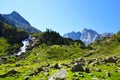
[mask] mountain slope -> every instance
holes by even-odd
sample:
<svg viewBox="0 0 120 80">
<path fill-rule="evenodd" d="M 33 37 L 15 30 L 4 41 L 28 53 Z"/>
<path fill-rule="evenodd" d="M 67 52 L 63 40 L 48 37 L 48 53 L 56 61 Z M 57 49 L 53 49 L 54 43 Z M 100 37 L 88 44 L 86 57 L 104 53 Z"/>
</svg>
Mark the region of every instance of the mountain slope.
<svg viewBox="0 0 120 80">
<path fill-rule="evenodd" d="M 62 43 L 60 44 L 57 42 L 59 40 L 63 39 L 61 38 L 59 34 L 54 31 L 47 31 L 49 32 L 44 32 L 39 34 L 35 34 L 31 36 L 35 36 L 37 40 L 40 44 L 36 45 L 32 50 L 26 52 L 20 56 L 18 57 L 11 57 L 7 59 L 7 63 L 0 66 L 0 80 L 29 80 L 27 79 L 34 80 L 40 80 L 38 79 L 47 80 L 51 80 L 50 77 L 56 78 L 54 79 L 57 80 L 82 80 L 95 80 L 93 79 L 102 80 L 120 80 L 120 55 L 120 32 L 110 37 L 103 37 L 89 45 L 90 47 L 91 45 L 93 49 L 83 48 L 85 49 L 80 48 L 81 43 L 75 42 L 71 40 L 70 39 L 70 43 L 72 42 L 73 44 L 69 44 L 67 45 Z M 59 75 L 52 76 L 55 74 L 59 71 L 64 69 L 66 71 L 66 75 L 61 79 L 61 77 L 59 77 Z M 56 38 L 57 36 L 57 40 L 55 40 Z M 62 72 L 59 74 L 63 74 Z"/>
<path fill-rule="evenodd" d="M 20 47 L 20 44 L 22 40 L 28 37 L 28 34 L 24 31 L 22 31 L 18 29 L 15 27 L 14 27 L 2 22 L 0 22 L 0 56 L 5 55 L 3 56 L 7 55 L 14 54 L 16 50 Z"/>
<path fill-rule="evenodd" d="M 77 32 L 78 33 L 73 32 L 67 33 L 63 35 L 63 37 L 70 38 L 74 40 L 82 40 L 85 44 L 89 44 L 97 40 L 102 37 L 108 37 L 114 34 L 112 33 L 106 33 L 100 34 L 95 31 L 91 29 L 88 29 L 84 28 L 82 32 L 83 33 Z"/>
<path fill-rule="evenodd" d="M 4 14 L 0 15 L 5 19 L 0 20 L 10 25 L 15 26 L 22 30 L 24 30 L 29 33 L 37 32 L 41 32 L 39 30 L 31 26 L 29 22 L 23 18 L 20 14 L 15 11 L 14 11 L 10 14 Z"/>
<path fill-rule="evenodd" d="M 74 32 L 64 34 L 63 36 L 67 38 L 70 38 L 74 40 L 79 40 L 81 36 L 81 33 L 80 32 L 76 32 L 72 31 Z"/>
</svg>

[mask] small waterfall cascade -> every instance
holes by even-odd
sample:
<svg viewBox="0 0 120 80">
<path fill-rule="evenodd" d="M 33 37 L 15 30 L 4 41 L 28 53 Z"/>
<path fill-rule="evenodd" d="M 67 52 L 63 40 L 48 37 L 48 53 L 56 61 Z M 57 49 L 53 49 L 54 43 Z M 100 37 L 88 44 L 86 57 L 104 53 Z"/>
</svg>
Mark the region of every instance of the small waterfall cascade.
<svg viewBox="0 0 120 80">
<path fill-rule="evenodd" d="M 26 52 L 26 51 L 30 46 L 34 46 L 34 44 L 33 44 L 35 40 L 35 37 L 32 37 L 30 34 L 29 37 L 23 40 L 22 42 L 23 46 L 21 47 L 19 51 L 16 55 L 20 55 L 25 52 Z"/>
</svg>

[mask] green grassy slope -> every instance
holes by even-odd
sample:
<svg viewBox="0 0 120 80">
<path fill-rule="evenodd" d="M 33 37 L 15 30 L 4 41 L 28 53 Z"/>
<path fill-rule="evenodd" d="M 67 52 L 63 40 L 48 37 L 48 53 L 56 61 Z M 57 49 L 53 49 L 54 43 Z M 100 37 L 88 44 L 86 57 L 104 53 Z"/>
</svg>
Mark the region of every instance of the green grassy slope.
<svg viewBox="0 0 120 80">
<path fill-rule="evenodd" d="M 0 77 L 0 80 L 44 80 L 48 80 L 49 77 L 61 69 L 65 69 L 67 71 L 66 76 L 66 78 L 61 80 L 105 80 L 120 80 L 120 51 L 120 34 L 118 33 L 109 38 L 102 38 L 99 40 L 93 43 L 88 46 L 86 46 L 80 41 L 73 41 L 70 39 L 66 39 L 61 37 L 58 33 L 49 31 L 46 34 L 46 32 L 38 34 L 35 34 L 33 35 L 37 37 L 36 44 L 33 48 L 29 50 L 25 53 L 18 57 L 11 56 L 11 57 L 6 60 L 10 60 L 9 61 L 7 64 L 3 64 L 0 66 L 0 70 L 2 77 Z M 88 67 L 89 69 L 89 73 L 80 71 L 76 72 L 71 71 L 72 66 L 74 66 L 74 63 L 80 63 L 84 69 L 85 68 Z M 15 69 L 17 72 L 16 74 L 8 75 L 8 73 L 11 69 Z M 54 68 L 54 67 L 57 62 L 60 67 L 60 69 L 58 69 Z M 8 46 L 10 46 L 6 44 L 6 48 Z M 4 77 L 3 75 L 7 74 Z M 42 69 L 40 68 L 38 67 L 42 67 Z"/>
</svg>

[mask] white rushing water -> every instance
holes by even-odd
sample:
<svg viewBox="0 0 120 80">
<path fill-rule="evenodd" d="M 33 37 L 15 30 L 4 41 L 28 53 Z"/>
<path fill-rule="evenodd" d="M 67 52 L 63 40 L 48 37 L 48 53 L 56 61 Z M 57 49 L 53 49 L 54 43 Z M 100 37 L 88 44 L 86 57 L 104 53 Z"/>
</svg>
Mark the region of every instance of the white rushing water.
<svg viewBox="0 0 120 80">
<path fill-rule="evenodd" d="M 31 46 L 34 46 L 34 42 L 36 38 L 30 35 L 30 36 L 22 41 L 23 46 L 22 46 L 17 54 L 17 55 L 21 55 L 23 53 L 27 51 L 25 50 Z"/>
<path fill-rule="evenodd" d="M 21 55 L 22 53 L 26 52 L 26 50 L 30 44 L 30 42 L 28 38 L 22 41 L 23 45 L 20 49 L 20 50 L 17 54 L 17 55 Z"/>
</svg>

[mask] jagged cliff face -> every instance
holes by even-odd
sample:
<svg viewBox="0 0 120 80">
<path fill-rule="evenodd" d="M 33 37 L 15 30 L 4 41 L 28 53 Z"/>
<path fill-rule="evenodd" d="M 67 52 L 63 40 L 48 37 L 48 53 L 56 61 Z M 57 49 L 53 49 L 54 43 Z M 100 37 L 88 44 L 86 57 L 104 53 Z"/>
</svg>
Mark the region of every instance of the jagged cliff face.
<svg viewBox="0 0 120 80">
<path fill-rule="evenodd" d="M 106 33 L 100 34 L 95 31 L 91 29 L 88 29 L 84 28 L 81 34 L 81 32 L 74 33 L 76 32 L 72 32 L 64 34 L 63 37 L 70 38 L 72 38 L 74 40 L 82 40 L 82 42 L 86 43 L 84 44 L 89 44 L 97 40 L 102 37 L 108 37 L 114 34 L 112 33 Z"/>
<path fill-rule="evenodd" d="M 90 43 L 95 41 L 96 40 L 100 38 L 100 34 L 97 33 L 97 32 L 90 29 L 85 29 L 87 28 L 83 29 L 82 34 L 80 38 L 80 40 L 81 40 L 86 44 L 90 44 Z"/>
<path fill-rule="evenodd" d="M 2 20 L 1 18 L 0 21 L 2 21 L 10 25 L 15 26 L 20 29 L 25 31 L 29 33 L 37 32 L 41 32 L 39 30 L 31 26 L 29 22 L 23 18 L 20 14 L 15 11 L 14 11 L 10 14 L 2 14 L 1 16 Z"/>
<path fill-rule="evenodd" d="M 72 38 L 74 40 L 79 40 L 81 36 L 81 33 L 79 32 L 74 32 L 73 30 L 73 32 L 62 35 L 67 38 Z"/>
</svg>

